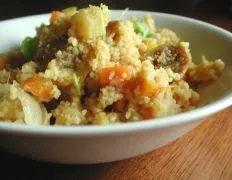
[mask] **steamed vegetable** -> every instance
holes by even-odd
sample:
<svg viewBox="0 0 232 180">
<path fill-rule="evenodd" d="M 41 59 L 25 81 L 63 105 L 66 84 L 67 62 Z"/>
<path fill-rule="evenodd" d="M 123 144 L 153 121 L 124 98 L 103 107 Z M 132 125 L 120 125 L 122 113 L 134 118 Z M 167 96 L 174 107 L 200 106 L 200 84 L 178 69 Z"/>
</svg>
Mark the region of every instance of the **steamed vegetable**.
<svg viewBox="0 0 232 180">
<path fill-rule="evenodd" d="M 57 19 L 62 13 L 63 12 L 57 11 L 52 11 L 50 19 L 50 23 L 53 24 L 54 24 Z"/>
<path fill-rule="evenodd" d="M 134 29 L 136 33 L 140 34 L 145 37 L 150 38 L 154 38 L 154 34 L 150 33 L 148 29 L 145 25 L 138 21 L 134 21 Z"/>
<path fill-rule="evenodd" d="M 5 59 L 6 58 L 0 57 L 0 70 L 3 70 L 4 69 L 6 65 Z"/>
<path fill-rule="evenodd" d="M 39 77 L 35 76 L 37 77 L 33 77 L 26 79 L 27 80 L 23 81 L 22 86 L 25 91 L 29 92 L 36 97 L 38 97 L 39 100 L 42 101 L 48 102 L 49 101 L 53 98 L 52 93 L 53 88 L 53 84 L 51 80 L 41 77 Z"/>
<path fill-rule="evenodd" d="M 104 37 L 106 33 L 106 26 L 107 24 L 105 20 L 106 18 L 102 8 L 93 6 L 88 7 L 90 8 L 85 8 L 80 10 L 74 15 L 73 15 L 71 19 L 71 23 L 72 27 L 71 28 L 73 32 L 77 39 L 85 40 L 100 37 Z"/>
<path fill-rule="evenodd" d="M 126 8 L 121 14 L 118 20 L 121 20 L 126 13 L 129 9 L 130 8 Z"/>
<path fill-rule="evenodd" d="M 24 120 L 26 124 L 33 125 L 48 125 L 49 123 L 49 117 L 47 111 L 43 105 L 41 104 L 33 97 L 20 88 L 19 88 L 17 82 L 10 86 L 10 88 L 11 98 L 14 99 L 18 98 L 21 102 L 23 108 L 24 116 Z"/>
<path fill-rule="evenodd" d="M 136 88 L 138 88 L 138 92 L 143 96 L 147 96 L 150 97 L 154 96 L 154 97 L 158 95 L 160 92 L 162 88 L 160 86 L 152 84 L 148 81 L 144 81 Z"/>
<path fill-rule="evenodd" d="M 135 78 L 134 78 L 129 81 L 125 83 L 124 88 L 124 89 L 128 89 L 131 92 L 135 92 L 136 89 L 137 95 L 143 96 L 154 97 L 158 95 L 161 92 L 162 88 L 161 86 L 152 84 L 152 83 L 139 77 Z"/>
<path fill-rule="evenodd" d="M 24 116 L 24 122 L 25 124 L 36 125 L 48 125 L 49 123 L 49 119 L 50 117 L 45 108 L 44 105 L 40 104 L 37 100 L 27 93 L 22 89 L 19 86 L 15 81 L 12 85 L 8 84 L 0 84 L 0 95 L 1 97 L 4 96 L 13 100 L 19 99 L 22 107 L 22 109 Z M 11 120 L 6 117 L 2 117 L 2 118 L 6 118 L 6 121 L 7 120 Z"/>
<path fill-rule="evenodd" d="M 148 119 L 155 118 L 155 113 L 154 113 L 152 108 L 144 106 L 145 105 L 140 105 L 138 108 L 138 110 L 139 114 L 143 117 L 141 118 Z"/>
<path fill-rule="evenodd" d="M 81 95 L 81 91 L 80 82 L 80 77 L 78 77 L 76 73 L 73 73 L 73 77 L 75 88 L 76 86 L 77 92 L 80 96 Z"/>
<path fill-rule="evenodd" d="M 114 107 L 117 111 L 121 111 L 125 108 L 126 104 L 126 102 L 125 98 L 123 98 L 119 100 L 114 103 Z"/>
<path fill-rule="evenodd" d="M 29 59 L 33 58 L 33 57 L 35 54 L 38 47 L 39 42 L 37 38 L 26 37 L 22 42 L 20 47 L 20 51 L 24 54 L 23 55 Z"/>
<path fill-rule="evenodd" d="M 131 77 L 130 72 L 128 66 L 118 66 L 114 67 L 104 68 L 100 70 L 100 78 L 101 84 L 106 85 L 110 84 L 112 80 L 116 79 L 117 78 L 121 80 L 122 81 L 129 80 Z"/>
<path fill-rule="evenodd" d="M 43 125 L 49 125 L 50 124 L 50 120 L 51 114 L 48 113 L 47 110 L 43 104 L 41 104 L 40 107 L 41 107 L 42 115 L 42 122 L 41 120 L 42 124 Z"/>
</svg>

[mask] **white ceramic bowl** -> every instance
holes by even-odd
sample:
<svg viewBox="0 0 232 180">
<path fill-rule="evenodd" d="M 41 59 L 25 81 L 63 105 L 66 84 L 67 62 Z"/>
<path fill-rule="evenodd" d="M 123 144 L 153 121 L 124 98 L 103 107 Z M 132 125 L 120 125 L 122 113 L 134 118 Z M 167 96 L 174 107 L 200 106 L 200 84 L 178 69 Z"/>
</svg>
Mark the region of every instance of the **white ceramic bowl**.
<svg viewBox="0 0 232 180">
<path fill-rule="evenodd" d="M 212 25 L 192 19 L 168 14 L 156 13 L 150 12 L 155 19 L 156 26 L 169 28 L 175 31 L 184 41 L 189 41 L 194 60 L 200 59 L 200 55 L 204 54 L 213 59 L 220 57 L 226 64 L 227 68 L 221 79 L 201 91 L 203 101 L 201 107 L 191 111 L 172 116 L 157 119 L 153 121 L 147 121 L 108 126 L 69 127 L 41 127 L 4 123 L 0 123 L 0 147 L 7 151 L 33 159 L 57 163 L 74 164 L 84 164 L 108 162 L 125 159 L 131 157 L 148 152 L 164 145 L 176 139 L 197 126 L 204 118 L 229 106 L 232 104 L 232 73 L 231 69 L 232 63 L 231 59 L 232 57 L 232 34 L 222 29 Z M 16 19 L 0 22 L 0 51 L 2 52 L 15 45 L 18 45 L 25 36 L 35 34 L 34 27 L 42 22 L 48 23 L 49 14 L 45 15 L 41 15 Z M 128 11 L 125 18 L 132 15 L 142 17 L 145 12 L 139 11 Z M 122 11 L 113 11 L 113 16 L 118 18 Z"/>
</svg>

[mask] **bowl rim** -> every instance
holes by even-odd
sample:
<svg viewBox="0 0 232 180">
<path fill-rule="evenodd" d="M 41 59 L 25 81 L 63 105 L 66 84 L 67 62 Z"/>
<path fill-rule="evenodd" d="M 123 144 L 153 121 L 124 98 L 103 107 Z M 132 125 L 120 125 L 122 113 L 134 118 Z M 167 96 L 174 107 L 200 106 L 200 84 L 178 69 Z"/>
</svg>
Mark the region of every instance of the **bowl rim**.
<svg viewBox="0 0 232 180">
<path fill-rule="evenodd" d="M 129 122 L 120 124 L 108 125 L 74 126 L 41 126 L 21 124 L 17 124 L 5 122 L 0 122 L 0 133 L 8 133 L 12 134 L 28 135 L 28 134 L 37 136 L 41 135 L 44 136 L 48 135 L 53 136 L 70 136 L 77 135 L 81 137 L 83 136 L 87 137 L 90 136 L 115 135 L 125 134 L 145 131 L 149 131 L 154 129 L 158 129 L 166 127 L 176 126 L 182 124 L 188 123 L 199 120 L 215 113 L 232 105 L 232 90 L 230 93 L 215 101 L 207 105 L 185 112 L 173 115 L 149 120 L 134 122 Z M 138 10 L 128 10 L 129 13 L 139 14 L 150 13 L 156 16 L 162 16 L 172 18 L 177 18 L 184 21 L 191 21 L 191 22 L 205 27 L 209 29 L 214 30 L 226 36 L 232 40 L 232 33 L 222 28 L 212 24 L 199 20 L 185 16 L 167 13 Z M 41 18 L 46 17 L 50 14 L 48 13 L 44 14 L 39 14 L 26 16 L 4 20 L 0 22 L 0 23 L 8 23 L 12 22 L 16 20 L 21 20 L 29 18 Z M 120 13 L 124 10 L 114 10 L 113 8 L 112 13 Z"/>
</svg>

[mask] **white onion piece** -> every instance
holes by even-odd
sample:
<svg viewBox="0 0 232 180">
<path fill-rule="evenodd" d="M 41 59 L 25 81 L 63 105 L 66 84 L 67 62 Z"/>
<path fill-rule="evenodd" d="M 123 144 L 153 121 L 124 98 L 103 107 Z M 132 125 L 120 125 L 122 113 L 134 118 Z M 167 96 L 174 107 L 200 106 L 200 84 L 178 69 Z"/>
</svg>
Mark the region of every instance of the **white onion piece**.
<svg viewBox="0 0 232 180">
<path fill-rule="evenodd" d="M 17 86 L 17 83 L 14 83 L 10 88 L 10 94 L 12 99 L 18 98 L 21 102 L 24 114 L 24 120 L 26 124 L 31 125 L 47 125 L 49 122 L 48 114 L 44 106 L 40 103 L 33 97 L 24 91 L 24 90 Z"/>
<path fill-rule="evenodd" d="M 42 118 L 43 122 L 42 120 L 43 124 L 41 125 L 50 125 L 50 120 L 51 114 L 48 114 L 48 113 L 44 105 L 42 103 L 41 105 L 42 114 Z"/>
</svg>

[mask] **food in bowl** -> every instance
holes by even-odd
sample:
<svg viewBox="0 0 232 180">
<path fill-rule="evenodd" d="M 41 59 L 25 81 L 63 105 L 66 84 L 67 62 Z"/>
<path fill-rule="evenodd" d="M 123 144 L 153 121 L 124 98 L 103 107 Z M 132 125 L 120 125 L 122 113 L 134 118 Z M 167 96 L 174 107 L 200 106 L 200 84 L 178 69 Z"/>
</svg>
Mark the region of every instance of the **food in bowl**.
<svg viewBox="0 0 232 180">
<path fill-rule="evenodd" d="M 145 15 L 143 20 L 132 17 L 122 21 L 122 17 L 110 21 L 110 11 L 106 5 L 92 6 L 77 10 L 74 6 L 60 11 L 52 11 L 49 25 L 43 24 L 36 28 L 36 37 L 25 37 L 20 46 L 6 53 L 1 54 L 0 69 L 0 95 L 1 99 L 0 106 L 0 121 L 38 125 L 64 125 L 68 126 L 87 125 L 101 125 L 123 123 L 134 121 L 150 120 L 191 110 L 199 105 L 200 96 L 197 91 L 197 87 L 219 78 L 224 69 L 225 65 L 221 59 L 209 61 L 203 55 L 201 64 L 195 64 L 192 59 L 189 43 L 181 40 L 176 33 L 169 29 L 158 29 L 149 13 Z"/>
</svg>

